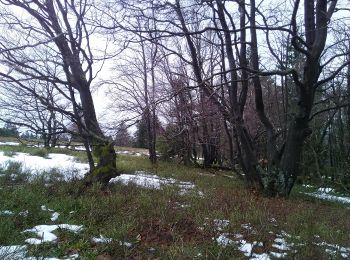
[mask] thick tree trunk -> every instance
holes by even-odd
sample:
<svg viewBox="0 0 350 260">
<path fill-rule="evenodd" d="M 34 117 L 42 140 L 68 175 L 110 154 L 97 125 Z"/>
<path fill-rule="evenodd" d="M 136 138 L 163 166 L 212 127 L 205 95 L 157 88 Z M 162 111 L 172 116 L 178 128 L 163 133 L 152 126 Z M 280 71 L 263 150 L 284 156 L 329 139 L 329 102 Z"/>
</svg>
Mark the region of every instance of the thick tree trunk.
<svg viewBox="0 0 350 260">
<path fill-rule="evenodd" d="M 275 177 L 275 187 L 274 191 L 269 189 L 273 186 L 267 186 L 267 192 L 273 195 L 279 194 L 279 196 L 288 197 L 292 189 L 299 174 L 299 169 L 303 147 L 304 142 L 307 136 L 312 133 L 308 126 L 308 118 L 297 118 L 291 124 L 290 128 L 288 132 L 283 154 L 278 168 L 273 168 L 270 173 Z M 277 172 L 272 172 L 275 170 Z"/>
<path fill-rule="evenodd" d="M 93 101 L 92 96 L 88 85 L 82 84 L 79 92 L 83 110 L 83 115 L 85 123 L 88 133 L 88 139 L 92 149 L 92 153 L 97 160 L 97 165 L 92 168 L 91 162 L 90 165 L 90 171 L 86 178 L 86 183 L 90 184 L 94 182 L 98 182 L 103 185 L 107 185 L 110 179 L 119 175 L 116 168 L 116 154 L 114 149 L 114 145 L 112 141 L 107 139 L 99 126 L 96 115 Z M 87 149 L 87 154 L 90 160 L 92 159 L 89 151 Z"/>
</svg>

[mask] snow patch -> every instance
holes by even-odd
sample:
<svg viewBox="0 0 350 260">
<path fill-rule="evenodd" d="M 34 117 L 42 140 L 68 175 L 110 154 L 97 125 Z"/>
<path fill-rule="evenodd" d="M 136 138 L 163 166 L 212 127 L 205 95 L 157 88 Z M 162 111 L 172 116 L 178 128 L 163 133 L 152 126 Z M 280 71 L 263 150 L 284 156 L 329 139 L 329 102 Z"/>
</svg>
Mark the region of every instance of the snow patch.
<svg viewBox="0 0 350 260">
<path fill-rule="evenodd" d="M 0 211 L 0 216 L 3 215 L 4 216 L 5 215 L 10 216 L 14 215 L 14 212 L 7 210 L 2 210 L 4 211 Z"/>
<path fill-rule="evenodd" d="M 334 202 L 338 202 L 341 203 L 346 204 L 350 203 L 350 197 L 340 196 L 332 195 L 325 192 L 322 192 L 318 190 L 319 191 L 308 193 L 304 193 L 304 194 L 321 199 L 330 201 Z"/>
<path fill-rule="evenodd" d="M 48 211 L 52 212 L 55 211 L 46 207 L 48 206 L 43 205 L 41 205 L 41 210 L 44 211 Z"/>
<path fill-rule="evenodd" d="M 124 150 L 118 150 L 117 149 L 116 154 L 127 155 L 140 157 L 141 156 L 149 156 L 149 153 L 147 152 L 139 152 Z"/>
<path fill-rule="evenodd" d="M 102 235 L 99 236 L 101 237 L 94 237 L 92 238 L 92 242 L 97 243 L 112 243 L 112 238 L 107 238 Z"/>
<path fill-rule="evenodd" d="M 284 253 L 276 252 L 270 252 L 271 255 L 277 258 L 285 258 L 287 255 L 287 253 L 283 252 Z"/>
<path fill-rule="evenodd" d="M 56 221 L 60 215 L 61 214 L 57 212 L 53 212 L 55 213 L 52 213 L 52 215 L 50 219 L 52 220 L 50 221 Z"/>
<path fill-rule="evenodd" d="M 274 244 L 272 244 L 272 248 L 273 247 L 280 250 L 285 251 L 286 251 L 290 250 L 290 246 L 293 246 L 293 244 L 291 244 L 289 245 L 283 237 L 279 237 L 274 240 Z"/>
<path fill-rule="evenodd" d="M 112 243 L 113 239 L 111 238 L 107 238 L 100 234 L 100 237 L 94 237 L 90 240 L 92 240 L 92 242 L 97 243 Z M 119 245 L 122 246 L 128 247 L 128 248 L 132 247 L 132 243 L 123 241 L 119 241 Z"/>
<path fill-rule="evenodd" d="M 269 258 L 264 258 L 266 254 L 254 254 L 253 251 L 254 247 L 260 246 L 259 247 L 263 246 L 263 244 L 264 243 L 255 241 L 252 243 L 250 243 L 243 239 L 239 241 L 239 249 L 245 256 L 249 257 L 253 256 L 253 259 L 271 259 Z"/>
<path fill-rule="evenodd" d="M 27 217 L 29 213 L 29 211 L 27 210 L 17 213 L 21 216 Z"/>
<path fill-rule="evenodd" d="M 223 247 L 226 247 L 230 245 L 235 243 L 234 241 L 227 237 L 230 234 L 224 233 L 222 234 L 221 234 L 215 239 L 218 244 L 219 245 Z"/>
<path fill-rule="evenodd" d="M 38 225 L 34 227 L 31 229 L 24 230 L 23 233 L 30 232 L 34 233 L 40 238 L 30 238 L 25 240 L 26 243 L 36 245 L 41 244 L 47 242 L 54 242 L 58 239 L 56 235 L 51 232 L 53 232 L 58 229 L 65 229 L 73 232 L 76 233 L 82 230 L 83 226 L 64 224 L 60 224 L 58 225 Z"/>
<path fill-rule="evenodd" d="M 269 255 L 265 253 L 259 254 L 253 253 L 252 258 L 251 256 L 250 260 L 270 260 L 270 256 Z"/>
<path fill-rule="evenodd" d="M 11 246 L 0 246 L 0 259 L 7 260 L 16 260 L 25 259 L 25 258 L 27 251 L 27 247 L 23 245 L 15 245 Z"/>
<path fill-rule="evenodd" d="M 21 144 L 17 142 L 0 142 L 0 147 L 1 145 L 5 146 L 3 145 L 12 146 L 18 146 Z"/>
<path fill-rule="evenodd" d="M 70 180 L 74 177 L 82 178 L 89 169 L 89 164 L 76 162 L 74 157 L 69 155 L 52 153 L 48 154 L 48 158 L 45 158 L 37 156 L 33 156 L 26 153 L 17 153 L 12 157 L 5 156 L 4 152 L 0 152 L 0 167 L 6 169 L 10 162 L 16 162 L 22 164 L 22 171 L 31 173 L 33 176 L 42 174 L 44 172 L 49 172 L 55 169 L 56 170 L 63 174 L 66 180 Z M 72 176 L 74 172 L 77 176 Z"/>
<path fill-rule="evenodd" d="M 313 186 L 308 184 L 304 184 L 301 186 L 308 188 L 313 188 Z"/>
<path fill-rule="evenodd" d="M 216 229 L 216 230 L 221 231 L 229 225 L 230 221 L 228 220 L 214 219 L 213 222 Z"/>
<path fill-rule="evenodd" d="M 132 247 L 132 243 L 123 241 L 120 241 L 119 244 L 120 246 L 124 246 L 129 248 Z"/>
<path fill-rule="evenodd" d="M 150 189 L 160 189 L 164 186 L 169 186 L 174 185 L 180 189 L 180 194 L 185 194 L 189 192 L 196 187 L 192 182 L 184 182 L 171 178 L 162 178 L 156 175 L 152 175 L 143 171 L 136 171 L 135 174 L 124 174 L 114 178 L 109 181 L 115 183 L 120 183 L 124 185 L 133 184 L 142 187 Z"/>
<path fill-rule="evenodd" d="M 318 191 L 320 193 L 330 193 L 336 191 L 332 188 L 319 188 Z"/>
<path fill-rule="evenodd" d="M 337 245 L 338 244 L 332 244 L 324 242 L 317 243 L 315 242 L 312 244 L 314 244 L 321 247 L 326 247 L 325 251 L 331 255 L 334 256 L 338 253 L 344 258 L 350 258 L 350 248 Z"/>
<path fill-rule="evenodd" d="M 62 259 L 46 257 L 26 257 L 27 253 L 27 246 L 25 245 L 14 245 L 10 246 L 0 246 L 0 259 L 5 260 L 35 260 L 39 259 L 52 260 L 74 260 L 79 258 L 79 254 L 74 254 L 69 256 Z"/>
<path fill-rule="evenodd" d="M 53 212 L 50 219 L 52 220 L 50 221 L 56 221 L 60 215 L 60 213 L 56 212 L 53 211 L 55 210 L 47 208 L 45 205 L 42 205 L 41 208 L 41 210 L 46 211 Z"/>
</svg>

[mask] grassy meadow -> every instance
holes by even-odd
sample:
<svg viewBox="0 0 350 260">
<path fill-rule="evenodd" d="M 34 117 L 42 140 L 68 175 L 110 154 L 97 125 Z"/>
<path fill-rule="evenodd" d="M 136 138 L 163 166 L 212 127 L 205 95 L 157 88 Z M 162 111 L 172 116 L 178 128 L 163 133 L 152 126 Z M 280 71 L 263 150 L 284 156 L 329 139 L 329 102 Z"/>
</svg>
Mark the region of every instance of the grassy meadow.
<svg viewBox="0 0 350 260">
<path fill-rule="evenodd" d="M 79 254 L 79 259 L 245 259 L 252 258 L 254 254 L 262 254 L 270 252 L 283 253 L 285 249 L 276 249 L 273 245 L 278 234 L 287 234 L 285 238 L 289 245 L 294 245 L 283 257 L 287 259 L 344 259 L 341 247 L 350 248 L 350 205 L 327 202 L 303 194 L 311 189 L 298 185 L 289 199 L 277 198 L 267 198 L 246 189 L 243 183 L 231 172 L 189 167 L 169 162 L 161 162 L 156 166 L 151 165 L 146 156 L 117 155 L 117 165 L 121 173 L 129 173 L 143 171 L 160 176 L 193 183 L 195 187 L 192 191 L 184 194 L 180 193 L 177 187 L 165 186 L 161 189 L 148 189 L 131 184 L 111 183 L 105 190 L 96 185 L 84 190 L 78 180 L 66 181 L 54 177 L 60 175 L 55 171 L 46 173 L 52 176 L 49 182 L 44 178 L 38 177 L 28 182 L 29 174 L 21 171 L 20 165 L 13 163 L 6 169 L 0 170 L 0 212 L 11 211 L 12 214 L 0 214 L 0 245 L 22 245 L 27 238 L 35 235 L 23 231 L 36 225 L 69 223 L 83 226 L 82 231 L 76 233 L 60 229 L 54 232 L 58 238 L 56 242 L 28 246 L 28 255 L 40 259 L 47 257 L 64 258 L 73 254 Z M 64 153 L 74 156 L 80 161 L 86 162 L 85 152 L 57 148 L 47 151 L 42 148 L 19 146 L 0 146 L 5 155 L 10 156 L 18 152 L 23 152 L 45 157 L 49 153 Z M 221 245 L 217 239 L 222 234 L 233 241 L 238 237 L 249 243 L 262 242 L 252 248 L 250 255 L 245 255 L 237 244 Z M 57 220 L 50 220 L 52 211 L 42 210 L 43 205 L 60 214 Z M 102 237 L 111 239 L 104 243 L 93 241 L 93 237 Z M 228 224 L 218 228 L 216 220 L 228 220 Z M 330 245 L 340 245 L 332 249 L 334 253 L 329 253 Z M 271 254 L 270 259 L 278 259 Z"/>
</svg>

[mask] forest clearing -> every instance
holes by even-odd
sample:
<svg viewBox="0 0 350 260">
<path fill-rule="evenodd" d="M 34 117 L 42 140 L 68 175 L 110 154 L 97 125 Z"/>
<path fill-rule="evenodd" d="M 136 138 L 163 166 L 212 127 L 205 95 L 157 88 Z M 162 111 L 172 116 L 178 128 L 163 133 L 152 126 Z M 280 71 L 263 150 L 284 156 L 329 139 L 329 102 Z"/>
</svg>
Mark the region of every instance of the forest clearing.
<svg viewBox="0 0 350 260">
<path fill-rule="evenodd" d="M 0 259 L 9 259 L 176 259 L 277 259 L 281 258 L 316 259 L 346 259 L 350 257 L 350 224 L 348 218 L 350 210 L 350 196 L 339 195 L 336 191 L 306 184 L 298 186 L 288 200 L 281 198 L 268 198 L 249 192 L 242 186 L 242 182 L 232 172 L 189 167 L 163 162 L 154 168 L 146 156 L 118 155 L 117 160 L 119 169 L 123 174 L 111 180 L 107 188 L 103 189 L 97 186 L 93 186 L 83 193 L 79 190 L 80 180 L 88 167 L 84 151 L 73 151 L 81 156 L 75 157 L 63 153 L 73 154 L 71 150 L 60 148 L 55 149 L 54 153 L 38 156 L 44 148 L 25 148 L 26 153 L 22 153 L 23 147 L 16 146 L 0 145 L 0 172 L 0 242 Z M 330 200 L 319 198 L 323 195 L 335 196 Z M 64 167 L 56 167 L 57 159 Z M 337 197 L 344 197 L 345 201 L 336 201 Z"/>
</svg>

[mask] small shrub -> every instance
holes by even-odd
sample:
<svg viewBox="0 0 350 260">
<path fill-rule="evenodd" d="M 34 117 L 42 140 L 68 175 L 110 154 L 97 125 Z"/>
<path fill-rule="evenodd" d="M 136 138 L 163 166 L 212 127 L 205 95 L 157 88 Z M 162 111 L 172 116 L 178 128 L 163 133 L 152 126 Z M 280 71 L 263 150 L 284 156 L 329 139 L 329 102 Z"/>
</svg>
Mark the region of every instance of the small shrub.
<svg viewBox="0 0 350 260">
<path fill-rule="evenodd" d="M 42 158 L 47 158 L 49 153 L 49 152 L 46 148 L 42 148 L 42 149 L 35 150 L 31 152 L 31 155 L 35 156 L 44 157 Z"/>
<path fill-rule="evenodd" d="M 12 156 L 16 155 L 16 152 L 8 150 L 5 150 L 4 152 L 4 156 L 10 157 L 14 157 Z"/>
<path fill-rule="evenodd" d="M 40 174 L 36 176 L 35 175 L 34 181 L 38 182 L 36 183 L 41 183 L 45 185 L 59 183 L 63 181 L 64 181 L 64 174 L 61 173 L 58 169 L 54 168 L 53 168 Z"/>
<path fill-rule="evenodd" d="M 22 164 L 18 162 L 8 162 L 5 168 L 1 169 L 0 170 L 0 175 L 1 177 L 0 182 L 6 185 L 17 184 L 22 184 L 27 182 L 29 178 L 29 174 L 27 173 L 22 171 Z"/>
</svg>

